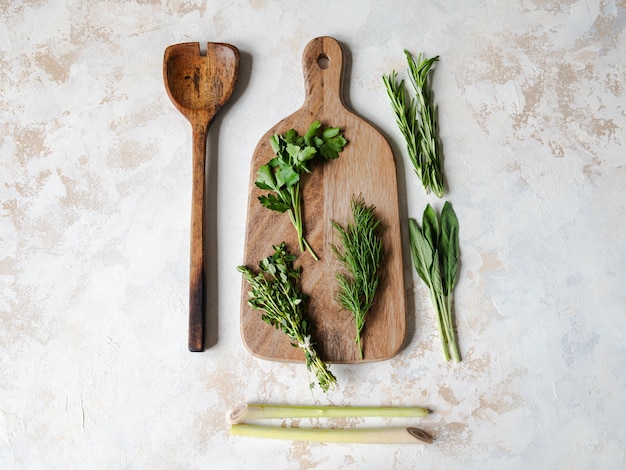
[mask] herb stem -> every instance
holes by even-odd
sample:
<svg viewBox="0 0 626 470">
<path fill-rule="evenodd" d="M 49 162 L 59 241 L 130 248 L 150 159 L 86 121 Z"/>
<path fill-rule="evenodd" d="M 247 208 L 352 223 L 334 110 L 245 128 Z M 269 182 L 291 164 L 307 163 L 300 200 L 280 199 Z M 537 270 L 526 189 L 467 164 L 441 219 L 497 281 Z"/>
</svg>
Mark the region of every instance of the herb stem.
<svg viewBox="0 0 626 470">
<path fill-rule="evenodd" d="M 245 404 L 235 408 L 229 413 L 228 418 L 232 425 L 251 420 L 294 418 L 347 418 L 384 417 L 424 417 L 431 413 L 429 409 L 422 407 L 369 406 L 328 406 L 257 404 Z"/>
<path fill-rule="evenodd" d="M 446 329 L 445 322 L 440 303 L 439 297 L 431 289 L 431 302 L 435 311 L 436 320 L 441 342 L 442 350 L 445 360 L 448 361 L 450 360 L 450 356 L 448 344 L 448 339 L 446 333 Z"/>
<path fill-rule="evenodd" d="M 299 247 L 302 252 L 308 251 L 317 262 L 319 258 L 308 242 L 304 234 L 304 227 L 302 209 L 302 203 L 301 198 L 300 185 L 295 185 L 288 188 L 289 193 L 293 202 L 293 206 L 288 211 L 290 219 L 296 231 Z"/>
<path fill-rule="evenodd" d="M 461 360 L 460 354 L 458 348 L 454 322 L 453 317 L 453 310 L 452 295 L 450 292 L 446 297 L 446 315 L 448 326 L 449 337 L 448 339 L 449 347 L 452 357 L 455 362 L 460 362 Z"/>
<path fill-rule="evenodd" d="M 427 432 L 417 428 L 411 427 L 346 428 L 309 428 L 268 426 L 252 424 L 236 424 L 231 426 L 231 435 L 275 439 L 298 441 L 367 444 L 429 444 L 433 442 L 433 437 Z"/>
</svg>

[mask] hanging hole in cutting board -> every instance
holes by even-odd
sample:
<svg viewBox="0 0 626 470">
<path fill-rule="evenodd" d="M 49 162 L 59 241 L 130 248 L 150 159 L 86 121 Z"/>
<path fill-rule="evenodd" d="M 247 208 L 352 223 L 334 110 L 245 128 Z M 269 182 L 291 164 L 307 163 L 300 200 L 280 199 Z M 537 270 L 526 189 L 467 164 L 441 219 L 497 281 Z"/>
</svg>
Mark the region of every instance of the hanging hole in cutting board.
<svg viewBox="0 0 626 470">
<path fill-rule="evenodd" d="M 317 63 L 321 70 L 322 69 L 327 69 L 330 65 L 330 58 L 325 54 L 320 54 L 317 59 Z"/>
</svg>

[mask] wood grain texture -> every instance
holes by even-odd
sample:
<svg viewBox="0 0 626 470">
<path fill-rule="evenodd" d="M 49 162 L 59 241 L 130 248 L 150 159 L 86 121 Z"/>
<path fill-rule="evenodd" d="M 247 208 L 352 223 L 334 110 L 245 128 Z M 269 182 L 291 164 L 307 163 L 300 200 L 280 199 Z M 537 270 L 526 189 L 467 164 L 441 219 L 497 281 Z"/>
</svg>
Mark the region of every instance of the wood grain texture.
<svg viewBox="0 0 626 470">
<path fill-rule="evenodd" d="M 188 350 L 196 352 L 204 350 L 206 304 L 205 281 L 204 237 L 205 227 L 205 184 L 206 142 L 208 130 L 211 122 L 217 113 L 231 96 L 238 76 L 239 62 L 239 51 L 232 45 L 220 43 L 207 43 L 206 54 L 201 55 L 200 46 L 197 42 L 172 45 L 165 49 L 163 72 L 168 95 L 175 106 L 191 123 L 193 142 L 190 265 L 189 323 Z"/>
<path fill-rule="evenodd" d="M 301 280 L 304 292 L 310 296 L 306 311 L 313 324 L 312 334 L 318 351 L 323 360 L 335 363 L 348 363 L 376 361 L 392 358 L 404 342 L 406 317 L 396 172 L 394 156 L 384 136 L 367 122 L 346 108 L 342 99 L 344 58 L 340 44 L 331 37 L 321 37 L 312 40 L 305 48 L 303 55 L 305 99 L 301 108 L 276 124 L 261 138 L 253 154 L 251 166 L 244 264 L 258 271 L 258 261 L 274 252 L 272 246 L 286 241 L 291 252 L 299 256 L 296 264 L 303 267 Z M 302 188 L 306 237 L 320 258 L 317 262 L 306 252 L 300 253 L 295 232 L 287 214 L 281 214 L 262 207 L 257 198 L 268 191 L 260 191 L 254 184 L 258 168 L 274 156 L 268 140 L 274 134 L 282 134 L 292 128 L 303 134 L 314 120 L 320 120 L 323 126 L 340 127 L 348 143 L 338 159 L 324 163 L 314 163 L 313 172 L 303 178 Z M 376 206 L 376 213 L 384 226 L 383 239 L 385 258 L 381 271 L 381 282 L 375 304 L 368 315 L 363 333 L 364 359 L 360 360 L 351 312 L 342 311 L 334 299 L 336 290 L 335 273 L 340 267 L 329 245 L 339 242 L 329 220 L 344 224 L 351 219 L 350 202 L 352 196 L 363 194 L 366 204 Z M 304 360 L 302 351 L 292 346 L 285 334 L 261 321 L 261 313 L 247 305 L 249 287 L 245 280 L 242 285 L 241 314 L 241 331 L 245 346 L 253 355 L 269 360 L 299 362 Z"/>
</svg>

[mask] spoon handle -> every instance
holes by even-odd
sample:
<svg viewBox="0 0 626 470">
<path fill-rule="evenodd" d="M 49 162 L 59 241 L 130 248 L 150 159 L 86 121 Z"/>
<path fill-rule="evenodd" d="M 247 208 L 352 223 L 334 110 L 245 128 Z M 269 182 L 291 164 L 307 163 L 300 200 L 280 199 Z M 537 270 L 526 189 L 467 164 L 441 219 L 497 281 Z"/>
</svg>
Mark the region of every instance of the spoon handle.
<svg viewBox="0 0 626 470">
<path fill-rule="evenodd" d="M 205 273 L 204 250 L 204 214 L 205 192 L 205 173 L 206 143 L 208 124 L 193 124 L 193 159 L 192 182 L 191 226 L 190 285 L 188 349 L 193 352 L 204 351 L 205 323 Z"/>
</svg>

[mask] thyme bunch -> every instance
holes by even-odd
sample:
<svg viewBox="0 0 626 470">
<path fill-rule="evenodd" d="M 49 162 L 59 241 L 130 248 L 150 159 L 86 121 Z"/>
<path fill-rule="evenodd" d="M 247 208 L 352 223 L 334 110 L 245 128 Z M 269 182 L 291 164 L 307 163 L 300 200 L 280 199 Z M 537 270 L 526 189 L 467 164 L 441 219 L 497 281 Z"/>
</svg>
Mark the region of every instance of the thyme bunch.
<svg viewBox="0 0 626 470">
<path fill-rule="evenodd" d="M 262 311 L 262 320 L 280 330 L 290 338 L 292 346 L 301 348 L 305 356 L 307 369 L 314 374 L 321 389 L 326 393 L 336 382 L 336 378 L 318 355 L 314 347 L 314 343 L 311 337 L 310 326 L 306 319 L 305 311 L 306 297 L 300 287 L 300 279 L 301 269 L 293 266 L 296 257 L 288 252 L 284 241 L 279 246 L 273 246 L 275 252 L 259 262 L 260 272 L 254 273 L 248 266 L 238 266 L 237 270 L 242 273 L 244 278 L 250 285 L 248 305 L 254 309 Z M 311 388 L 315 387 L 312 382 Z"/>
</svg>

